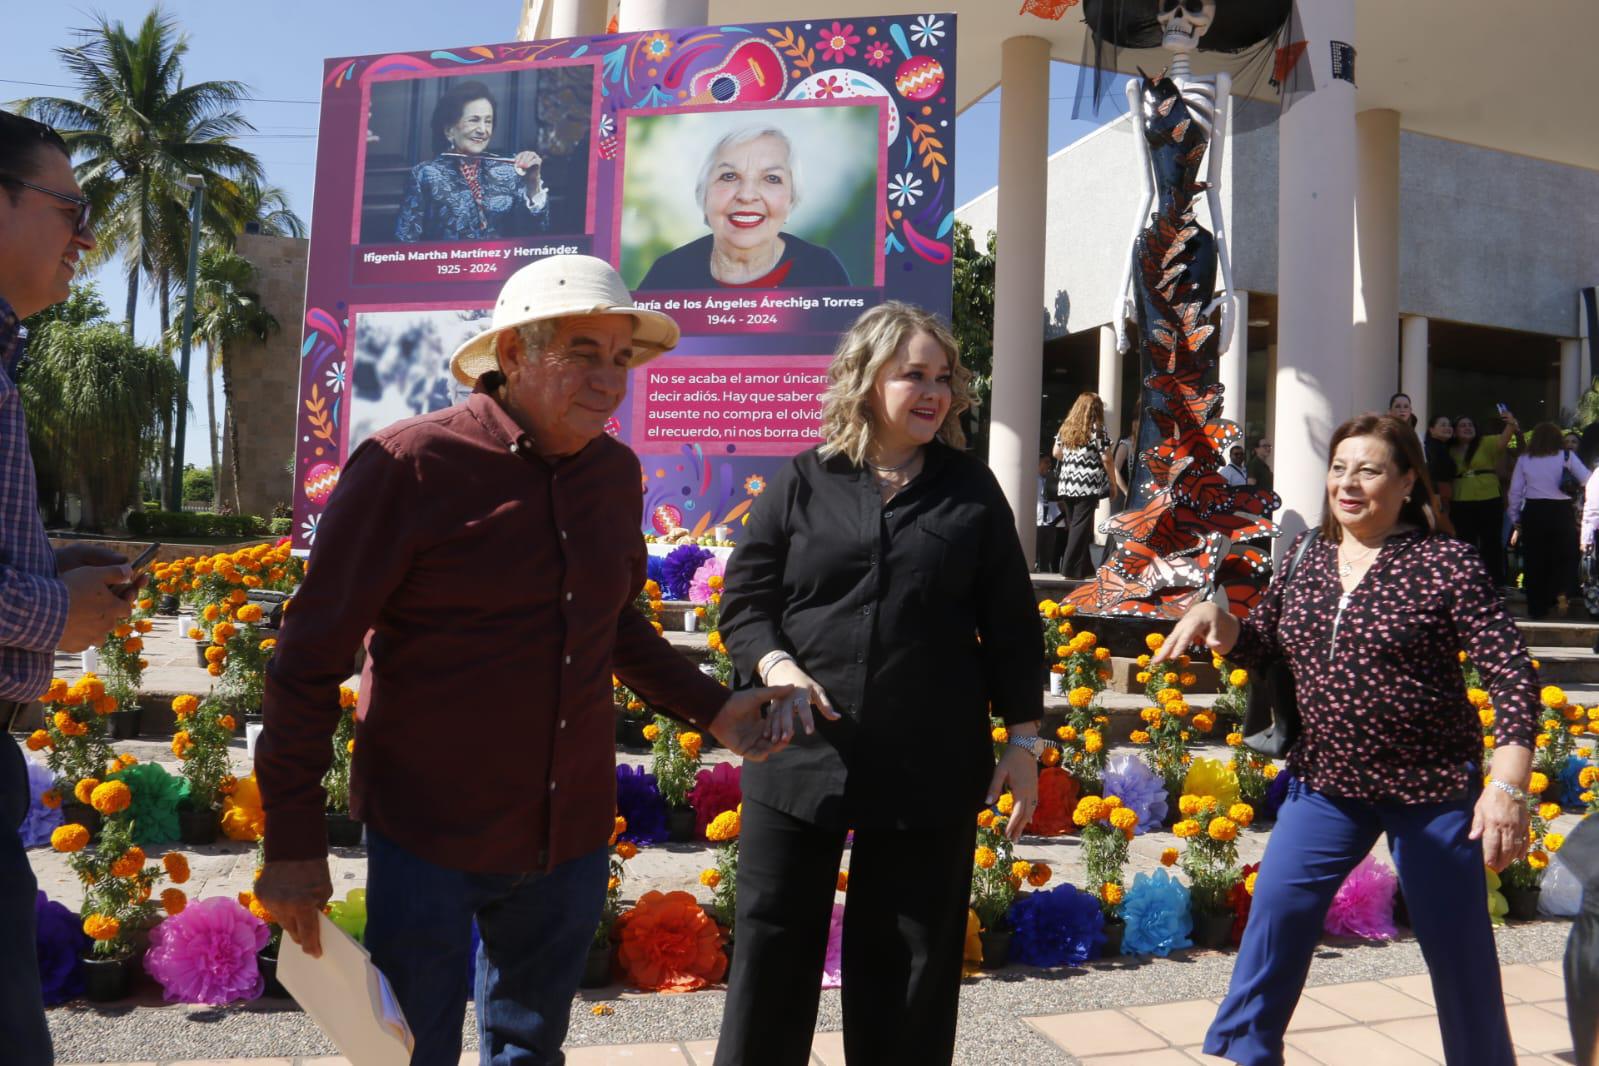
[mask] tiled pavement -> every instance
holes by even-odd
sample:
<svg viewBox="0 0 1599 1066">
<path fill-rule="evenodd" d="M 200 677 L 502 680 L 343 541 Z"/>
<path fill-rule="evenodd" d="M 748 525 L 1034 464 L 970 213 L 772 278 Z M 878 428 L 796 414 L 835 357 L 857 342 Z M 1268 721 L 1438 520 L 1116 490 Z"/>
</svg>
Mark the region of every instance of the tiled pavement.
<svg viewBox="0 0 1599 1066">
<path fill-rule="evenodd" d="M 1444 1061 L 1428 977 L 1414 976 L 1307 988 L 1288 1031 L 1285 1066 L 1430 1066 Z M 1207 999 L 1155 1005 L 1031 1017 L 1024 1020 L 1062 1050 L 1061 1062 L 1071 1055 L 1082 1066 L 1192 1066 L 1196 1063 L 1222 1064 L 1226 1061 L 1202 1054 L 1199 1048 L 1218 1001 Z M 1517 1066 L 1572 1066 L 1572 1053 L 1559 960 L 1503 968 L 1508 1017 L 1518 1055 Z M 716 1042 L 704 1040 L 669 1043 L 574 1047 L 567 1050 L 568 1066 L 710 1066 Z M 191 1060 L 165 1066 L 351 1066 L 345 1058 L 328 1057 Z M 826 1031 L 815 1036 L 812 1059 L 814 1066 L 844 1066 L 841 1034 Z M 478 1058 L 474 1051 L 462 1056 L 462 1066 L 474 1066 Z"/>
</svg>

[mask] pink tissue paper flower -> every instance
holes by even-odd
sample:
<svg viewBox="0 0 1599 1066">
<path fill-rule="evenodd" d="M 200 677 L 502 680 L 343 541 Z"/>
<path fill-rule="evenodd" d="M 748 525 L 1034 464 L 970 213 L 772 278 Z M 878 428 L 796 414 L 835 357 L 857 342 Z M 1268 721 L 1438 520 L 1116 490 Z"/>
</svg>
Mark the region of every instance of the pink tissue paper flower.
<svg viewBox="0 0 1599 1066">
<path fill-rule="evenodd" d="M 696 813 L 696 834 L 699 839 L 706 839 L 706 829 L 717 815 L 737 808 L 741 801 L 741 769 L 732 763 L 718 763 L 707 769 L 701 769 L 696 776 L 696 783 L 687 796 L 689 803 Z"/>
<path fill-rule="evenodd" d="M 724 577 L 724 562 L 719 558 L 712 556 L 701 564 L 694 573 L 690 583 L 689 598 L 690 602 L 701 605 L 709 603 L 712 592 L 709 583 L 711 577 Z"/>
<path fill-rule="evenodd" d="M 828 940 L 821 983 L 823 989 L 840 988 L 842 983 L 842 975 L 841 960 L 844 905 L 835 903 L 833 907 Z"/>
<path fill-rule="evenodd" d="M 256 955 L 270 940 L 267 926 L 230 897 L 214 897 L 190 903 L 182 912 L 164 920 L 152 930 L 144 967 L 161 986 L 166 1001 L 217 1005 L 260 997 L 264 983 L 259 971 Z"/>
<path fill-rule="evenodd" d="M 1391 868 L 1379 862 L 1369 854 L 1351 872 L 1338 890 L 1327 914 L 1323 929 L 1329 934 L 1354 936 L 1374 940 L 1390 940 L 1398 935 L 1393 919 L 1394 903 L 1398 877 Z"/>
</svg>

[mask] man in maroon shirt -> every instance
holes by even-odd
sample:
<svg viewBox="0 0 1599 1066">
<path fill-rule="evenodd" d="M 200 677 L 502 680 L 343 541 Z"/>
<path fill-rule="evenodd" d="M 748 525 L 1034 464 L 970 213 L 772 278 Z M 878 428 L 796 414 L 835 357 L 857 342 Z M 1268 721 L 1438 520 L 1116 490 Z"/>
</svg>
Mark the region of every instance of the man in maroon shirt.
<svg viewBox="0 0 1599 1066">
<path fill-rule="evenodd" d="M 559 1062 L 570 1006 L 604 904 L 615 787 L 611 675 L 749 758 L 765 757 L 761 705 L 792 690 L 756 690 L 731 696 L 664 641 L 632 604 L 646 576 L 639 460 L 603 429 L 625 394 L 628 370 L 674 346 L 679 330 L 669 317 L 636 307 L 614 269 L 591 257 L 559 255 L 525 267 L 506 282 L 489 330 L 457 350 L 451 367 L 476 389 L 464 404 L 397 423 L 368 439 L 351 456 L 316 530 L 307 578 L 292 604 L 268 676 L 256 765 L 266 812 L 265 863 L 256 892 L 297 944 L 319 955 L 318 912 L 331 896 L 322 786 L 338 716 L 338 691 L 360 642 L 366 642 L 351 786 L 353 813 L 368 826 L 367 947 L 391 983 L 416 1038 L 415 1064 L 458 1062 L 474 917 L 481 933 L 475 996 L 484 1061 Z"/>
</svg>

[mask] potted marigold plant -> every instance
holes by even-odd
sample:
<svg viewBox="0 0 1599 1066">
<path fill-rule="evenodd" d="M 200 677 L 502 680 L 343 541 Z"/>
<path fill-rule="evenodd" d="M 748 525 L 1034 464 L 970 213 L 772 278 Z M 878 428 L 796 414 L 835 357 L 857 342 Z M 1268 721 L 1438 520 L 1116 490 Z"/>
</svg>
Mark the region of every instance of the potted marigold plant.
<svg viewBox="0 0 1599 1066">
<path fill-rule="evenodd" d="M 140 718 L 138 698 L 143 672 L 148 664 L 144 656 L 144 638 L 153 628 L 148 607 L 137 607 L 129 619 L 115 626 L 98 648 L 100 672 L 108 694 L 117 701 L 118 709 L 106 717 L 112 739 L 127 739 L 137 734 Z M 148 605 L 151 601 L 142 597 L 137 603 Z"/>
<path fill-rule="evenodd" d="M 1007 916 L 1019 890 L 1019 885 L 1013 875 L 1014 847 L 1005 831 L 1015 804 L 1012 794 L 1003 794 L 994 808 L 986 808 L 978 813 L 970 908 L 976 913 L 981 927 L 982 965 L 984 969 L 1000 969 L 1008 963 L 1011 933 Z"/>
<path fill-rule="evenodd" d="M 1178 802 L 1182 819 L 1173 825 L 1172 833 L 1187 842 L 1181 865 L 1190 882 L 1190 907 L 1196 945 L 1221 950 L 1228 942 L 1234 916 L 1228 895 L 1240 879 L 1236 840 L 1239 830 L 1251 825 L 1254 810 L 1246 803 L 1239 802 L 1225 809 L 1215 797 L 1183 794 Z"/>
<path fill-rule="evenodd" d="M 669 840 L 680 843 L 695 839 L 696 816 L 688 801 L 688 794 L 696 783 L 703 740 L 698 732 L 679 729 L 672 719 L 658 715 L 644 733 L 652 744 L 652 771 L 656 777 L 658 788 L 667 805 Z"/>
<path fill-rule="evenodd" d="M 1249 672 L 1244 668 L 1235 666 L 1218 656 L 1213 656 L 1212 665 L 1217 671 L 1222 689 L 1214 705 L 1216 715 L 1231 726 L 1241 726 L 1247 708 L 1251 679 Z"/>
<path fill-rule="evenodd" d="M 94 786 L 90 802 L 105 819 L 98 844 L 90 850 L 88 829 L 76 822 L 57 827 L 50 840 L 54 849 L 69 856 L 68 861 L 84 888 L 83 929 L 93 942 L 91 953 L 84 961 L 87 998 L 102 1002 L 125 998 L 140 952 L 160 909 L 174 915 L 185 908 L 188 899 L 181 890 L 172 887 L 162 892 L 157 903 L 151 899 L 155 885 L 166 875 L 176 884 L 188 879 L 188 863 L 183 855 L 169 851 L 160 866 L 148 863 L 144 850 L 132 841 L 132 820 L 125 814 L 131 801 L 130 789 L 121 781 L 105 781 Z"/>
<path fill-rule="evenodd" d="M 1114 795 L 1102 797 L 1090 795 L 1080 799 L 1073 813 L 1073 822 L 1080 828 L 1085 857 L 1086 887 L 1099 901 L 1103 917 L 1106 940 L 1101 949 L 1103 956 L 1118 956 L 1125 925 L 1121 916 L 1121 905 L 1125 896 L 1124 871 L 1128 858 L 1130 842 L 1135 834 L 1138 821 L 1137 813 L 1121 804 L 1120 798 Z"/>
<path fill-rule="evenodd" d="M 1576 738 L 1586 732 L 1587 715 L 1583 707 L 1570 703 L 1564 691 L 1559 686 L 1547 685 L 1540 690 L 1540 702 L 1543 708 L 1540 733 L 1536 736 L 1533 768 L 1546 776 L 1549 784 L 1541 799 L 1545 802 L 1560 804 L 1564 800 L 1562 776 L 1567 760 L 1575 747 Z"/>
<path fill-rule="evenodd" d="M 1069 619 L 1076 609 L 1070 604 L 1061 604 L 1048 598 L 1038 603 L 1042 635 L 1041 685 L 1046 688 L 1054 695 L 1062 695 L 1065 690 L 1065 668 L 1061 662 L 1069 656 L 1064 650 L 1075 633 Z"/>
<path fill-rule="evenodd" d="M 174 698 L 172 704 L 177 726 L 170 748 L 182 764 L 182 774 L 189 782 L 189 795 L 179 806 L 180 839 L 187 844 L 196 845 L 214 843 L 218 832 L 224 779 L 231 778 L 228 750 L 237 722 L 215 695 L 201 700 L 188 693 Z"/>
<path fill-rule="evenodd" d="M 350 814 L 350 774 L 355 746 L 355 711 L 358 701 L 358 692 L 341 684 L 339 691 L 340 716 L 332 741 L 332 762 L 322 782 L 327 797 L 326 829 L 329 846 L 357 847 L 362 840 L 363 825 Z"/>
<path fill-rule="evenodd" d="M 92 835 L 100 827 L 100 814 L 91 806 L 87 795 L 79 795 L 81 782 L 88 780 L 97 782 L 114 758 L 107 736 L 107 718 L 119 708 L 116 701 L 96 674 L 85 674 L 69 685 L 64 679 L 53 679 L 44 697 L 44 726 L 30 735 L 25 745 L 32 750 L 45 752 L 46 764 L 54 776 L 54 790 L 60 800 L 64 820 L 82 824 Z"/>
<path fill-rule="evenodd" d="M 1226 742 L 1233 752 L 1229 767 L 1238 780 L 1239 798 L 1260 812 L 1256 820 L 1266 821 L 1265 799 L 1271 783 L 1280 771 L 1268 758 L 1243 747 L 1243 734 L 1235 729 L 1226 735 Z"/>
<path fill-rule="evenodd" d="M 613 702 L 616 712 L 616 742 L 626 748 L 646 748 L 651 745 L 644 735 L 645 728 L 651 718 L 645 701 L 613 675 Z"/>
<path fill-rule="evenodd" d="M 619 814 L 614 817 L 613 832 L 610 837 L 609 877 L 603 911 L 587 954 L 580 988 L 599 988 L 610 984 L 614 960 L 613 933 L 622 908 L 621 890 L 625 877 L 625 863 L 637 854 L 638 849 L 633 843 L 618 839 L 627 829 L 627 820 Z"/>
<path fill-rule="evenodd" d="M 1501 888 L 1509 908 L 1509 918 L 1520 921 L 1536 920 L 1542 881 L 1549 864 L 1551 855 L 1559 851 L 1564 842 L 1563 835 L 1550 830 L 1549 822 L 1559 815 L 1561 809 L 1558 803 L 1544 799 L 1551 782 L 1545 773 L 1534 770 L 1527 791 L 1534 799 L 1530 803 L 1529 849 L 1526 855 L 1510 863 L 1501 874 Z"/>
<path fill-rule="evenodd" d="M 713 918 L 727 931 L 728 955 L 731 960 L 731 947 L 735 926 L 739 837 L 741 829 L 741 803 L 738 809 L 721 812 L 712 819 L 706 830 L 706 838 L 716 845 L 715 866 L 701 871 L 700 883 L 712 890 L 713 896 L 710 908 Z"/>
</svg>

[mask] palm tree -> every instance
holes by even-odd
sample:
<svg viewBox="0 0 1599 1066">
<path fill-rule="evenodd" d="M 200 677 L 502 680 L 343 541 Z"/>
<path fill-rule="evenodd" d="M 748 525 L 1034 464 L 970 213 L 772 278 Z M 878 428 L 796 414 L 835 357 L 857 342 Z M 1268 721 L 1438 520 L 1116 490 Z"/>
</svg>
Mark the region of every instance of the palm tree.
<svg viewBox="0 0 1599 1066">
<path fill-rule="evenodd" d="M 279 324 L 264 307 L 254 287 L 257 276 L 256 269 L 247 259 L 228 248 L 213 246 L 202 251 L 198 267 L 194 295 L 195 320 L 192 341 L 205 345 L 210 355 L 210 370 L 220 368 L 223 382 L 225 425 L 229 436 L 233 507 L 239 510 L 239 443 L 237 421 L 234 415 L 232 369 L 229 357 L 230 347 L 245 339 L 264 340 Z M 169 343 L 178 343 L 182 338 L 169 335 Z"/>
<path fill-rule="evenodd" d="M 88 265 L 120 254 L 127 274 L 126 330 L 132 336 L 142 273 L 156 279 L 166 319 L 171 277 L 181 275 L 187 244 L 185 174 L 200 174 L 208 188 L 206 219 L 217 232 L 231 232 L 238 205 L 228 189 L 262 180 L 262 166 L 252 153 L 231 142 L 234 135 L 254 129 L 237 109 L 248 89 L 238 81 L 208 81 L 185 86 L 180 65 L 189 47 L 175 19 L 154 7 L 131 37 L 124 24 L 99 15 L 94 26 L 77 31 L 81 43 L 55 51 L 79 85 L 81 100 L 37 96 L 20 102 L 21 111 L 58 129 L 74 153 L 78 179 L 91 203 L 100 247 Z"/>
</svg>

